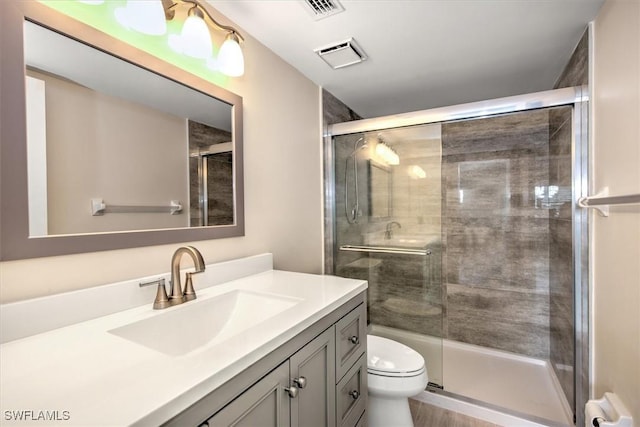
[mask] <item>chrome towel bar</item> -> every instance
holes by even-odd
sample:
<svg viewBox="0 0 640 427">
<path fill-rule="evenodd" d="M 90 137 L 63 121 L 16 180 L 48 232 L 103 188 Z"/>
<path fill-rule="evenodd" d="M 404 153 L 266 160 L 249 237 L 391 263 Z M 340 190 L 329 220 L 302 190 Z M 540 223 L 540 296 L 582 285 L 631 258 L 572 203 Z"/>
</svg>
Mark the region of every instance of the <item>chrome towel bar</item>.
<svg viewBox="0 0 640 427">
<path fill-rule="evenodd" d="M 577 203 L 581 208 L 593 208 L 599 211 L 601 215 L 607 217 L 609 214 L 609 206 L 615 206 L 636 204 L 640 204 L 640 194 L 633 194 L 612 196 L 608 195 L 608 190 L 607 188 L 600 194 L 593 196 L 580 198 Z"/>
<path fill-rule="evenodd" d="M 349 245 L 343 245 L 339 247 L 341 251 L 361 252 L 370 253 L 400 254 L 408 255 L 427 256 L 431 255 L 432 251 L 429 249 L 415 249 L 392 247 L 379 247 L 371 246 Z"/>
<path fill-rule="evenodd" d="M 153 206 L 131 205 L 108 205 L 101 199 L 91 199 L 91 210 L 93 216 L 99 216 L 108 213 L 169 213 L 172 215 L 176 215 L 182 213 L 183 207 L 179 201 L 171 200 L 170 205 L 166 206 Z"/>
</svg>

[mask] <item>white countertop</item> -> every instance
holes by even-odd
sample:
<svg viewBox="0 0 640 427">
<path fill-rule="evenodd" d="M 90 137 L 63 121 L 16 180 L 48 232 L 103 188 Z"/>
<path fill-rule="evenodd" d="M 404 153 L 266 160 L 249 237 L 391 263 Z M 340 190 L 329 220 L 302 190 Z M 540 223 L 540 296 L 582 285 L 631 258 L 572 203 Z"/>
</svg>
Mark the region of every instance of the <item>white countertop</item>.
<svg viewBox="0 0 640 427">
<path fill-rule="evenodd" d="M 125 425 L 158 425 L 182 411 L 347 301 L 366 289 L 366 281 L 271 270 L 262 273 L 199 290 L 197 300 L 163 310 L 152 310 L 152 300 L 146 305 L 5 343 L 0 346 L 0 425 L 120 426 Z M 112 329 L 173 310 L 177 310 L 236 289 L 283 295 L 301 299 L 296 305 L 221 343 L 203 347 L 181 356 L 169 356 L 109 333 Z M 33 418 L 51 416 L 59 420 L 16 421 L 15 417 L 21 414 Z M 183 325 L 186 331 L 199 325 Z"/>
</svg>

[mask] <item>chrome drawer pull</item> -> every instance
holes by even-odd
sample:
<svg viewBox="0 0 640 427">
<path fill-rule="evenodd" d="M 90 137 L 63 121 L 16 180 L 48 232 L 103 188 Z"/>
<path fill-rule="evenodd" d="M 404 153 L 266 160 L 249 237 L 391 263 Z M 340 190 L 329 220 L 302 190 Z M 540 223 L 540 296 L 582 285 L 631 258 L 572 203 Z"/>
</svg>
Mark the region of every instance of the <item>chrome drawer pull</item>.
<svg viewBox="0 0 640 427">
<path fill-rule="evenodd" d="M 354 335 L 355 336 L 351 336 L 349 339 L 350 342 L 355 345 L 359 344 L 359 337 Z"/>
<path fill-rule="evenodd" d="M 359 398 L 360 394 L 357 390 L 352 390 L 354 391 L 349 392 L 349 395 L 355 400 L 357 400 Z"/>
<path fill-rule="evenodd" d="M 304 389 L 306 387 L 307 383 L 307 379 L 303 376 L 301 376 L 301 377 L 293 379 L 293 383 L 297 385 L 300 389 Z"/>
</svg>

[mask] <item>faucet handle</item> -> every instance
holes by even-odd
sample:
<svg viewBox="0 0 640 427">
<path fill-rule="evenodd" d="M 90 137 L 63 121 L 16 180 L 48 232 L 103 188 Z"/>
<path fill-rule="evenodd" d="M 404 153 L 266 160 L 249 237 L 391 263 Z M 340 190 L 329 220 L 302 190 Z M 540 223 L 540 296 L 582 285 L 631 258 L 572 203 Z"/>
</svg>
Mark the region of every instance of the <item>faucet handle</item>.
<svg viewBox="0 0 640 427">
<path fill-rule="evenodd" d="M 156 309 L 162 309 L 166 308 L 170 306 L 170 302 L 167 295 L 165 285 L 165 281 L 163 278 L 158 284 L 157 292 L 156 297 L 154 301 L 153 308 Z"/>
<path fill-rule="evenodd" d="M 192 276 L 194 273 L 187 272 L 189 273 L 186 273 L 185 286 L 184 294 L 183 292 L 185 302 L 191 300 L 196 299 L 196 294 L 193 285 L 192 280 Z"/>
<path fill-rule="evenodd" d="M 170 303 L 166 291 L 165 285 L 165 281 L 164 277 L 159 279 L 147 282 L 141 282 L 138 286 L 143 287 L 158 284 L 156 297 L 153 305 L 153 309 L 163 309 L 169 307 Z"/>
</svg>

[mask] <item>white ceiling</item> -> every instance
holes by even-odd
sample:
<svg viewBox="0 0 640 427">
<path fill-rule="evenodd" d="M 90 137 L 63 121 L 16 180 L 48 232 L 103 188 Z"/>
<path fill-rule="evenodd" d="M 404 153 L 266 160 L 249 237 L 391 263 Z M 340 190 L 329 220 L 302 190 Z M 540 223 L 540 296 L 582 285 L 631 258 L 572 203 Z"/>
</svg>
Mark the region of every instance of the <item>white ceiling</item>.
<svg viewBox="0 0 640 427">
<path fill-rule="evenodd" d="M 367 118 L 551 89 L 589 22 L 595 17 L 604 0 L 339 0 L 345 11 L 317 21 L 312 18 L 302 0 L 207 0 L 210 4 L 316 83 L 326 89 L 362 116 Z M 369 57 L 365 62 L 336 70 L 332 69 L 314 53 L 314 49 L 350 38 L 354 38 Z"/>
</svg>

